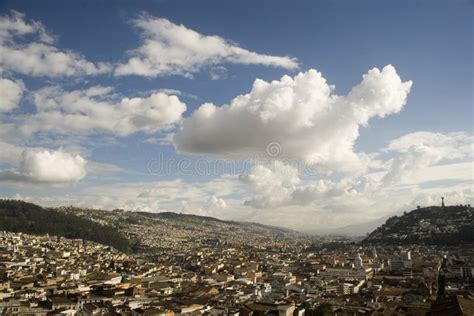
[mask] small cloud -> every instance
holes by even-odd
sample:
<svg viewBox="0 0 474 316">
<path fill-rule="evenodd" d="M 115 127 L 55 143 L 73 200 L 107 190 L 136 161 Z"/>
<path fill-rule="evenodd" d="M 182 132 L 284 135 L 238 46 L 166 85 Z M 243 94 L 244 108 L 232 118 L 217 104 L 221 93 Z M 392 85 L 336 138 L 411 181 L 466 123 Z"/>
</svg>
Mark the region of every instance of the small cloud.
<svg viewBox="0 0 474 316">
<path fill-rule="evenodd" d="M 26 75 L 35 76 L 54 77 L 71 76 L 96 75 L 110 72 L 112 68 L 109 64 L 101 62 L 95 63 L 89 61 L 79 54 L 70 50 L 62 50 L 54 46 L 55 39 L 54 36 L 48 33 L 42 23 L 37 21 L 27 21 L 24 14 L 14 11 L 9 15 L 0 16 L 0 43 L 2 46 L 2 68 L 5 70 Z M 34 37 L 32 41 L 25 43 L 23 40 L 26 35 Z"/>
<path fill-rule="evenodd" d="M 63 151 L 62 149 L 54 151 L 30 149 L 24 149 L 21 160 L 18 168 L 11 170 L 4 170 L 0 172 L 0 181 L 7 181 L 33 183 L 47 183 L 54 184 L 72 182 L 76 182 L 82 179 L 86 176 L 86 160 L 79 155 L 74 155 Z"/>
<path fill-rule="evenodd" d="M 217 196 L 212 196 L 210 200 L 210 203 L 218 208 L 226 208 L 227 206 L 226 201 L 225 203 L 224 199 L 216 197 Z"/>
<path fill-rule="evenodd" d="M 22 97 L 25 90 L 24 84 L 22 80 L 12 80 L 4 78 L 0 78 L 0 112 L 8 112 L 12 110 L 17 107 Z"/>
<path fill-rule="evenodd" d="M 227 70 L 225 67 L 221 66 L 211 67 L 209 74 L 212 81 L 213 80 L 225 79 L 227 75 Z"/>
<path fill-rule="evenodd" d="M 172 145 L 173 143 L 172 136 L 173 138 L 173 133 L 168 133 L 163 136 L 159 137 L 151 137 L 144 140 L 144 143 L 162 145 Z"/>
</svg>

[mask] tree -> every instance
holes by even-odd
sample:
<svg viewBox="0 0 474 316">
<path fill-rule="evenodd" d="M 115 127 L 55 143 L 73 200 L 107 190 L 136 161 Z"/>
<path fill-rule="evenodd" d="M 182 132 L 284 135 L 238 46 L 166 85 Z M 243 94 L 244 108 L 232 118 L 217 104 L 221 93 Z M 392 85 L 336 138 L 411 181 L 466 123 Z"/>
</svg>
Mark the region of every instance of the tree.
<svg viewBox="0 0 474 316">
<path fill-rule="evenodd" d="M 330 303 L 324 302 L 326 303 L 322 303 L 315 309 L 308 310 L 306 314 L 310 316 L 329 316 L 334 315 L 333 308 L 332 310 L 332 306 Z"/>
</svg>

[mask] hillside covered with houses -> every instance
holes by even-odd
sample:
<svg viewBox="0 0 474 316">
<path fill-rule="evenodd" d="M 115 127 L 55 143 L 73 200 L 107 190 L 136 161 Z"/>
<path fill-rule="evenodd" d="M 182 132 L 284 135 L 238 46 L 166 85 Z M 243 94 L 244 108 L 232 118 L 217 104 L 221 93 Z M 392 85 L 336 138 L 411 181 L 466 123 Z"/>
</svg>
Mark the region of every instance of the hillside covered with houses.
<svg viewBox="0 0 474 316">
<path fill-rule="evenodd" d="M 405 212 L 403 215 L 390 217 L 385 223 L 368 235 L 363 242 L 377 244 L 411 244 L 415 243 L 419 244 L 436 245 L 454 245 L 466 243 L 474 243 L 474 209 L 469 205 L 458 205 L 454 206 L 440 206 L 420 207 L 410 212 Z"/>
</svg>

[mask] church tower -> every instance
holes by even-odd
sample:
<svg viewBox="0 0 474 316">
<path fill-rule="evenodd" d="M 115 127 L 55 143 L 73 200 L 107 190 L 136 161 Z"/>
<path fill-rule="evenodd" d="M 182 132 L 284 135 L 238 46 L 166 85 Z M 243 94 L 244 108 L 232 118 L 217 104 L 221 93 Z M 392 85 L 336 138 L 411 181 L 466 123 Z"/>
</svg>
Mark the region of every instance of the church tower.
<svg viewBox="0 0 474 316">
<path fill-rule="evenodd" d="M 372 256 L 374 259 L 378 257 L 375 245 L 372 250 Z"/>
<path fill-rule="evenodd" d="M 361 257 L 359 253 L 358 252 L 355 258 L 355 268 L 358 270 L 362 268 L 363 266 L 363 262 Z"/>
</svg>

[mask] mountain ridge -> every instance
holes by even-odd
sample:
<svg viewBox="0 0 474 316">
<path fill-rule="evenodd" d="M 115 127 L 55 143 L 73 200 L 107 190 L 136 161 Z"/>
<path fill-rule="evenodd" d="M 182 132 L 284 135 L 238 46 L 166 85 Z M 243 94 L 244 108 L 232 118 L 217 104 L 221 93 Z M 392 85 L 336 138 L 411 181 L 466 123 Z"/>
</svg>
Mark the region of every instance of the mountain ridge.
<svg viewBox="0 0 474 316">
<path fill-rule="evenodd" d="M 275 238 L 301 238 L 304 234 L 284 228 L 249 222 L 227 221 L 207 216 L 169 212 L 135 212 L 116 209 L 111 211 L 71 207 L 46 208 L 35 204 L 17 200 L 0 200 L 0 230 L 33 234 L 50 234 L 68 238 L 89 240 L 111 246 L 126 252 L 136 252 L 151 253 L 165 247 L 175 244 L 181 240 L 189 240 L 198 236 L 205 242 L 209 239 L 215 239 L 223 243 L 238 245 L 237 240 L 244 240 L 244 244 L 259 240 L 264 244 L 266 239 L 271 240 Z"/>
<path fill-rule="evenodd" d="M 222 223 L 244 225 L 251 225 L 260 227 L 268 229 L 272 229 L 277 231 L 300 234 L 304 234 L 288 228 L 271 225 L 264 224 L 256 222 L 245 221 L 227 220 L 220 219 L 215 217 L 184 213 L 179 213 L 170 211 L 160 212 L 138 212 L 133 212 L 145 216 L 157 218 L 181 218 L 192 219 L 205 220 Z"/>
</svg>

